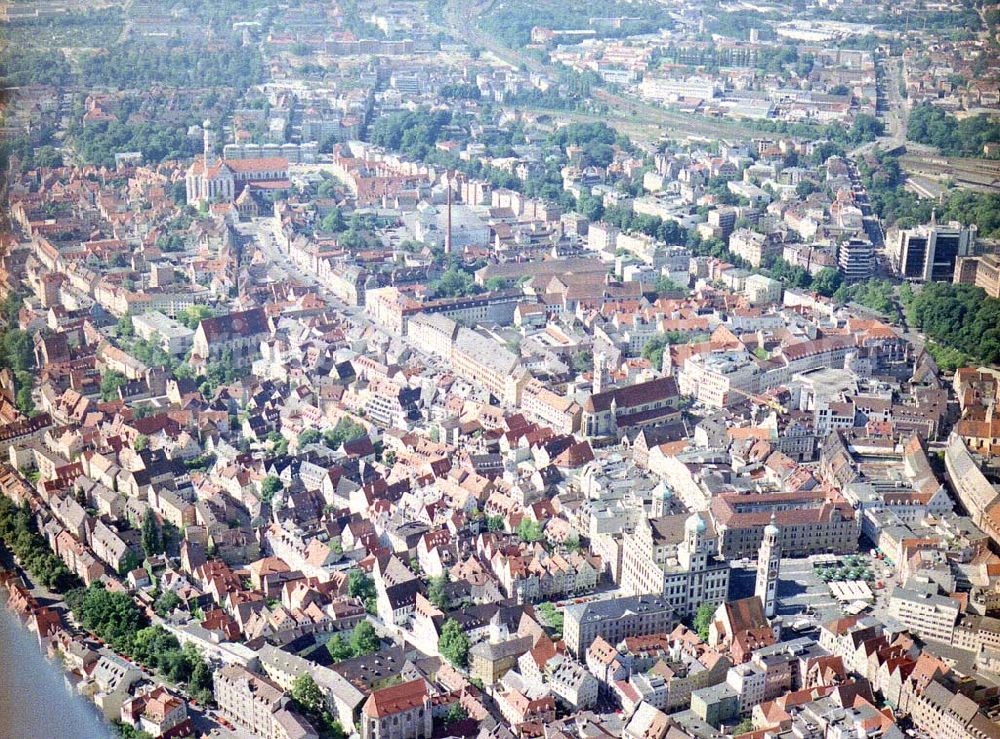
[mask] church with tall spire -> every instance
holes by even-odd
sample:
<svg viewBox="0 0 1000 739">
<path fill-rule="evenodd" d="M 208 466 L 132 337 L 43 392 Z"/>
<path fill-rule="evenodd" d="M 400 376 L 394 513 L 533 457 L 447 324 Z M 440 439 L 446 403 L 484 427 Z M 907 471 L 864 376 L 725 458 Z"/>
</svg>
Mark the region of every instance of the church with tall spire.
<svg viewBox="0 0 1000 739">
<path fill-rule="evenodd" d="M 216 154 L 217 138 L 211 122 L 207 120 L 203 122 L 203 152 L 188 169 L 185 178 L 187 204 L 195 207 L 212 202 L 233 202 L 246 189 L 272 190 L 288 188 L 289 164 L 286 158 L 223 159 Z"/>
</svg>

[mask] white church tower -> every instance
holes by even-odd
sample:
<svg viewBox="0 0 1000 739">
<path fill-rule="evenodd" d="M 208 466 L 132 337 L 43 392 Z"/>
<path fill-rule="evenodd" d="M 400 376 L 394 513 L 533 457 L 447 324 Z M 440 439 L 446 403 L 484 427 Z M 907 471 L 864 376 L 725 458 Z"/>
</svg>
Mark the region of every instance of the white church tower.
<svg viewBox="0 0 1000 739">
<path fill-rule="evenodd" d="M 763 606 L 765 615 L 769 618 L 774 618 L 776 611 L 776 598 L 781 556 L 780 530 L 775 523 L 775 518 L 773 514 L 770 523 L 765 527 L 762 541 L 758 554 L 756 579 L 755 584 L 755 595 L 759 597 Z"/>
<path fill-rule="evenodd" d="M 608 357 L 604 352 L 597 352 L 593 358 L 594 364 L 592 390 L 594 394 L 599 394 L 608 390 L 610 385 L 610 375 Z"/>
<path fill-rule="evenodd" d="M 217 138 L 211 121 L 206 119 L 202 124 L 203 134 L 203 158 L 204 166 L 208 168 L 215 158 L 215 153 Z"/>
</svg>

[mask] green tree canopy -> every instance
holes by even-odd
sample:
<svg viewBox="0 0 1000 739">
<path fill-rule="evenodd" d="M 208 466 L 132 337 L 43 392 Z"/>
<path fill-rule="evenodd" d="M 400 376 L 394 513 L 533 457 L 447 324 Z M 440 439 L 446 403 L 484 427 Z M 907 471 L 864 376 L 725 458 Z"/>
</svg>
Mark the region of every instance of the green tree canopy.
<svg viewBox="0 0 1000 739">
<path fill-rule="evenodd" d="M 469 273 L 457 268 L 452 267 L 442 274 L 438 280 L 432 282 L 430 286 L 436 297 L 442 298 L 447 297 L 459 297 L 477 294 L 482 291 Z"/>
<path fill-rule="evenodd" d="M 300 446 L 302 446 L 319 442 L 322 438 L 321 434 L 318 430 L 312 429 L 307 429 L 300 434 L 298 440 Z"/>
<path fill-rule="evenodd" d="M 367 431 L 364 426 L 358 423 L 348 416 L 342 416 L 333 429 L 329 429 L 323 433 L 323 438 L 325 445 L 331 449 L 337 450 L 345 443 L 359 439 L 367 435 Z"/>
<path fill-rule="evenodd" d="M 177 320 L 188 328 L 194 330 L 198 327 L 198 325 L 203 319 L 212 317 L 216 314 L 212 309 L 204 305 L 193 305 L 177 315 Z"/>
<path fill-rule="evenodd" d="M 111 370 L 104 373 L 101 379 L 100 386 L 100 395 L 104 401 L 112 401 L 118 398 L 119 389 L 127 383 L 126 377 L 121 373 L 114 370 Z"/>
<path fill-rule="evenodd" d="M 827 297 L 832 297 L 843 282 L 838 270 L 828 267 L 823 269 L 813 278 L 812 289 L 818 293 Z"/>
<path fill-rule="evenodd" d="M 325 216 L 321 222 L 321 230 L 325 232 L 340 233 L 347 230 L 347 225 L 339 208 L 334 208 L 330 213 Z"/>
<path fill-rule="evenodd" d="M 508 289 L 511 287 L 511 281 L 505 278 L 497 276 L 498 277 L 492 277 L 485 281 L 484 288 L 488 291 L 498 291 Z"/>
<path fill-rule="evenodd" d="M 1000 364 L 1000 301 L 987 296 L 983 289 L 967 285 L 934 282 L 926 285 L 913 296 L 906 308 L 906 313 L 909 323 L 924 332 L 942 349 L 935 349 L 932 343 L 928 348 L 953 364 L 962 357 L 944 353 L 943 349 L 949 349 L 988 364 Z"/>
<path fill-rule="evenodd" d="M 64 592 L 78 585 L 79 579 L 68 570 L 62 559 L 50 550 L 47 541 L 37 530 L 34 516 L 27 506 L 19 508 L 5 496 L 0 496 L 0 539 L 7 545 L 23 566 L 37 580 L 56 592 Z"/>
<path fill-rule="evenodd" d="M 439 642 L 439 650 L 442 656 L 455 666 L 461 668 L 467 667 L 468 662 L 468 654 L 470 646 L 469 638 L 458 622 L 453 619 L 448 619 L 443 626 Z"/>
<path fill-rule="evenodd" d="M 841 285 L 834 293 L 833 298 L 841 303 L 855 302 L 877 312 L 885 314 L 895 314 L 894 286 L 891 282 L 873 279 L 867 281 L 846 285 Z"/>
<path fill-rule="evenodd" d="M 7 329 L 0 337 L 0 368 L 6 367 L 15 372 L 29 372 L 34 369 L 35 364 L 33 340 L 28 332 L 17 329 Z"/>
<path fill-rule="evenodd" d="M 380 641 L 372 624 L 366 620 L 362 620 L 355 627 L 352 632 L 350 640 L 350 646 L 354 656 L 363 656 L 377 651 L 380 645 Z"/>
<path fill-rule="evenodd" d="M 269 475 L 262 481 L 261 488 L 261 501 L 269 503 L 275 494 L 283 489 L 283 484 L 280 478 L 274 475 Z"/>
<path fill-rule="evenodd" d="M 535 542 L 543 539 L 543 527 L 541 522 L 524 518 L 519 525 L 517 531 L 519 537 L 526 542 Z"/>
<path fill-rule="evenodd" d="M 802 267 L 794 266 L 780 257 L 773 260 L 765 271 L 767 275 L 774 279 L 779 280 L 787 286 L 794 288 L 804 288 L 810 286 L 812 279 L 810 274 Z"/>
<path fill-rule="evenodd" d="M 554 604 L 550 602 L 545 602 L 538 606 L 537 611 L 541 619 L 543 625 L 549 630 L 552 637 L 558 639 L 562 637 L 564 624 L 564 616 L 562 611 L 558 610 Z"/>
<path fill-rule="evenodd" d="M 152 510 L 147 509 L 143 518 L 141 530 L 141 542 L 143 550 L 147 557 L 151 557 L 160 554 L 164 551 L 163 542 L 159 525 Z"/>
<path fill-rule="evenodd" d="M 126 315 L 121 318 L 116 325 L 115 332 L 119 338 L 130 338 L 134 336 L 134 329 L 131 316 Z"/>
<path fill-rule="evenodd" d="M 306 712 L 311 713 L 323 710 L 325 700 L 322 692 L 319 688 L 311 674 L 304 673 L 297 676 L 293 682 L 291 692 L 292 699 Z"/>
<path fill-rule="evenodd" d="M 581 351 L 573 355 L 571 364 L 573 369 L 580 373 L 589 372 L 593 367 L 593 353 L 590 351 Z"/>
<path fill-rule="evenodd" d="M 145 620 L 129 594 L 122 592 L 111 592 L 100 582 L 94 582 L 86 591 L 74 614 L 81 625 L 118 650 L 130 653 L 134 636 Z"/>
<path fill-rule="evenodd" d="M 663 365 L 663 354 L 668 344 L 667 338 L 664 334 L 650 338 L 642 348 L 641 356 L 649 361 L 656 370 L 661 370 Z"/>
<path fill-rule="evenodd" d="M 334 635 L 327 641 L 326 648 L 330 656 L 334 663 L 341 662 L 354 656 L 350 646 L 340 633 Z"/>
<path fill-rule="evenodd" d="M 942 154 L 950 156 L 969 157 L 984 157 L 984 145 L 990 143 L 1000 143 L 1000 124 L 984 114 L 960 119 L 937 106 L 927 103 L 921 103 L 913 108 L 910 114 L 907 130 L 907 136 L 909 140 L 939 148 Z"/>
<path fill-rule="evenodd" d="M 686 295 L 688 294 L 688 290 L 686 286 L 677 284 L 677 283 L 664 276 L 660 276 L 657 280 L 654 287 L 657 293 L 664 294 L 675 294 Z"/>
<path fill-rule="evenodd" d="M 693 624 L 694 629 L 702 640 L 708 642 L 710 626 L 716 609 L 712 604 L 707 603 L 703 603 L 698 607 Z"/>
<path fill-rule="evenodd" d="M 462 707 L 460 703 L 456 701 L 449 708 L 445 716 L 444 721 L 445 724 L 451 724 L 464 720 L 469 717 L 467 711 Z"/>
<path fill-rule="evenodd" d="M 326 739 L 345 739 L 346 735 L 339 723 L 335 721 L 327 709 L 325 696 L 310 673 L 303 673 L 295 678 L 292 685 L 291 693 L 292 701 L 298 709 L 319 731 L 320 735 Z"/>
<path fill-rule="evenodd" d="M 360 599 L 370 614 L 375 611 L 376 592 L 373 580 L 369 575 L 361 570 L 352 570 L 348 577 L 348 589 L 349 595 Z"/>
<path fill-rule="evenodd" d="M 167 590 L 160 594 L 154 603 L 154 609 L 159 616 L 165 617 L 183 603 L 182 600 L 172 591 Z"/>
<path fill-rule="evenodd" d="M 577 201 L 577 211 L 592 222 L 600 220 L 604 213 L 604 205 L 602 199 L 589 193 L 584 193 Z"/>
<path fill-rule="evenodd" d="M 447 570 L 440 575 L 430 578 L 427 593 L 429 601 L 442 611 L 446 611 L 449 607 L 447 588 L 449 580 Z"/>
</svg>

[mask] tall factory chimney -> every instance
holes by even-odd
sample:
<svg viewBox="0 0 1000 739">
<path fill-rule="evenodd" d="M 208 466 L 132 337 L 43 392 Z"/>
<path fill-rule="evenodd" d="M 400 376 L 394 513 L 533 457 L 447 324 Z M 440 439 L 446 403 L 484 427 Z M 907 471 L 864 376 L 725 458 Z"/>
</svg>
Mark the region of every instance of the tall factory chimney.
<svg viewBox="0 0 1000 739">
<path fill-rule="evenodd" d="M 447 201 L 447 222 L 444 249 L 445 254 L 452 254 L 452 191 L 451 178 L 450 173 L 446 175 Z"/>
</svg>

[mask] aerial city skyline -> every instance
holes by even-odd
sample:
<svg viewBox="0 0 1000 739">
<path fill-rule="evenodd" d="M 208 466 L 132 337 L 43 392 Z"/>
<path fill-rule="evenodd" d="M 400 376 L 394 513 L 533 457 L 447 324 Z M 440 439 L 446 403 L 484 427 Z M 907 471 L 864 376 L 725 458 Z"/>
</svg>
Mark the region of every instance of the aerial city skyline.
<svg viewBox="0 0 1000 739">
<path fill-rule="evenodd" d="M 0 735 L 17 737 L 347 739 L 1000 739 L 1000 6 L 975 0 L 876 2 L 813 0 L 368 0 L 11 0 L 0 4 L 0 168 Z"/>
</svg>

